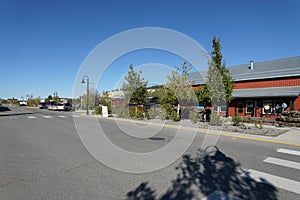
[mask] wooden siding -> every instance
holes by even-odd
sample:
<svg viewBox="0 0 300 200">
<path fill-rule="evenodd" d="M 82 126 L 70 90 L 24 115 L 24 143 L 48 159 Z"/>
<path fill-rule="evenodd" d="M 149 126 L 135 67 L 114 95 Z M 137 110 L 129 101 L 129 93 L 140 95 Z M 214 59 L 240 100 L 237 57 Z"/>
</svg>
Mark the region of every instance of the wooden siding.
<svg viewBox="0 0 300 200">
<path fill-rule="evenodd" d="M 234 89 L 238 89 L 257 88 L 264 88 L 273 87 L 296 86 L 300 86 L 300 77 L 294 77 L 294 78 L 276 79 L 261 80 L 249 81 L 244 81 L 236 82 L 234 88 Z"/>
</svg>

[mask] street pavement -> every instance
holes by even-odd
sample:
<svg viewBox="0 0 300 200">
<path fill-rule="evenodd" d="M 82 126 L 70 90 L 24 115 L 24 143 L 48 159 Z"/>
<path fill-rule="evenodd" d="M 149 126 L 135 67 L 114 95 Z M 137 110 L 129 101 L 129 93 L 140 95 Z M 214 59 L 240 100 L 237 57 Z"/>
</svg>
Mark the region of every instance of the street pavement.
<svg viewBox="0 0 300 200">
<path fill-rule="evenodd" d="M 186 134 L 196 130 L 187 126 L 165 125 L 155 136 L 146 138 L 136 138 L 124 133 L 128 132 L 145 134 L 157 131 L 158 124 L 146 124 L 142 121 L 132 121 L 98 118 L 74 112 L 60 112 L 20 107 L 9 107 L 11 111 L 0 111 L 0 199 L 126 199 L 126 197 L 133 199 L 173 199 L 217 199 L 221 196 L 233 199 L 300 199 L 300 193 L 300 154 L 299 129 L 292 129 L 283 135 L 275 137 L 253 136 L 227 132 L 220 135 L 216 144 L 218 150 L 202 159 L 196 159 L 200 148 L 207 135 L 212 134 L 199 129 L 192 144 L 178 160 L 162 169 L 152 172 L 138 174 L 121 172 L 107 166 L 95 159 L 85 147 L 78 134 L 75 122 L 80 119 L 86 128 L 86 133 L 92 132 L 92 121 L 97 120 L 109 139 L 119 147 L 128 151 L 142 153 L 154 151 L 163 147 L 171 142 L 179 128 Z M 160 164 L 153 162 L 153 166 Z"/>
</svg>

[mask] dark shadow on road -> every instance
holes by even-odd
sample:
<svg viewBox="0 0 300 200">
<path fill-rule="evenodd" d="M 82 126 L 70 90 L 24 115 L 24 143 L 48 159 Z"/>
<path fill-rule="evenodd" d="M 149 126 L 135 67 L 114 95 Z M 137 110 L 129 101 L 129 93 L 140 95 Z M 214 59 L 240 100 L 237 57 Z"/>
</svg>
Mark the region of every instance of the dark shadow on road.
<svg viewBox="0 0 300 200">
<path fill-rule="evenodd" d="M 189 155 L 185 155 L 182 157 L 182 161 L 176 168 L 179 172 L 176 179 L 172 181 L 172 185 L 162 196 L 158 197 L 153 189 L 145 182 L 141 183 L 137 188 L 127 193 L 126 199 L 131 200 L 150 200 L 154 199 L 165 200 L 186 200 L 199 199 L 203 198 L 199 194 L 201 193 L 205 196 L 207 200 L 218 199 L 245 199 L 251 200 L 255 199 L 274 200 L 278 199 L 277 194 L 277 189 L 273 186 L 269 184 L 265 184 L 267 180 L 262 179 L 262 182 L 258 182 L 249 178 L 242 176 L 243 172 L 239 163 L 236 162 L 231 158 L 227 156 L 216 147 L 210 149 L 210 151 L 204 150 L 199 150 L 199 154 L 196 158 Z M 213 193 L 215 195 L 209 195 Z M 232 198 L 233 195 L 236 198 Z"/>
<path fill-rule="evenodd" d="M 0 114 L 0 118 L 2 116 L 11 116 L 24 115 L 35 114 L 32 112 L 29 113 L 27 112 L 25 113 L 10 113 Z"/>
<path fill-rule="evenodd" d="M 165 138 L 161 137 L 156 137 L 158 136 L 154 137 L 150 137 L 147 139 L 152 140 L 165 140 Z"/>
</svg>

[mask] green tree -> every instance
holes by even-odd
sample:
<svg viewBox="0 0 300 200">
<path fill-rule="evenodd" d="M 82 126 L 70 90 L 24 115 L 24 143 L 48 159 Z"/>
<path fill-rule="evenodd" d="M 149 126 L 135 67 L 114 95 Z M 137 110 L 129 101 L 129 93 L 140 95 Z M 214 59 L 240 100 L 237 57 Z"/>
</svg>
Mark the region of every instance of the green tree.
<svg viewBox="0 0 300 200">
<path fill-rule="evenodd" d="M 45 100 L 46 103 L 49 103 L 52 99 L 53 101 L 53 99 L 52 95 L 49 95 Z"/>
<path fill-rule="evenodd" d="M 205 101 L 211 103 L 217 107 L 217 113 L 219 114 L 221 106 L 232 100 L 232 93 L 234 85 L 234 82 L 232 78 L 228 69 L 223 61 L 223 56 L 221 52 L 222 48 L 220 42 L 220 37 L 218 40 L 215 35 L 212 41 L 213 52 L 212 50 L 211 54 L 211 59 L 208 64 L 209 66 L 207 80 L 202 92 L 200 92 L 200 97 Z"/>
<path fill-rule="evenodd" d="M 144 80 L 145 79 L 141 77 L 142 72 L 141 71 L 137 72 L 135 72 L 132 64 L 130 64 L 128 73 L 127 74 L 125 77 L 125 81 L 123 82 L 122 89 L 123 90 L 125 95 L 125 99 L 129 101 L 131 103 L 135 103 L 139 105 L 143 105 L 146 101 L 147 95 L 147 90 L 146 85 L 147 87 L 148 82 Z"/>
<path fill-rule="evenodd" d="M 103 106 L 107 106 L 108 108 L 108 113 L 111 114 L 112 112 L 112 104 L 110 96 L 109 98 L 109 94 L 106 90 L 106 92 L 103 92 L 99 99 L 99 103 Z"/>
<path fill-rule="evenodd" d="M 179 111 L 181 106 L 188 107 L 188 105 L 193 104 L 197 102 L 196 96 L 192 87 L 191 86 L 190 82 L 188 81 L 187 77 L 192 66 L 193 65 L 189 64 L 186 60 L 181 65 L 180 67 L 176 67 L 176 70 L 173 70 L 170 76 L 167 77 L 167 79 L 166 88 L 167 88 L 174 94 L 177 99 L 177 115 L 179 118 Z"/>
</svg>

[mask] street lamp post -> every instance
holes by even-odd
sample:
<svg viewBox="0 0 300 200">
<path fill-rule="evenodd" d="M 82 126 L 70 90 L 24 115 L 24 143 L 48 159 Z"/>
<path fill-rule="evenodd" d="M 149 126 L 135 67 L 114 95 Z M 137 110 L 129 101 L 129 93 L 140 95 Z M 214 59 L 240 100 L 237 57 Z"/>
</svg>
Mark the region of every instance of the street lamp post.
<svg viewBox="0 0 300 200">
<path fill-rule="evenodd" d="M 87 87 L 87 93 L 86 108 L 86 115 L 89 115 L 89 107 L 88 109 L 89 105 L 89 77 L 86 75 L 84 75 L 82 79 L 82 82 L 80 83 L 85 83 L 85 79 L 86 79 Z"/>
</svg>

